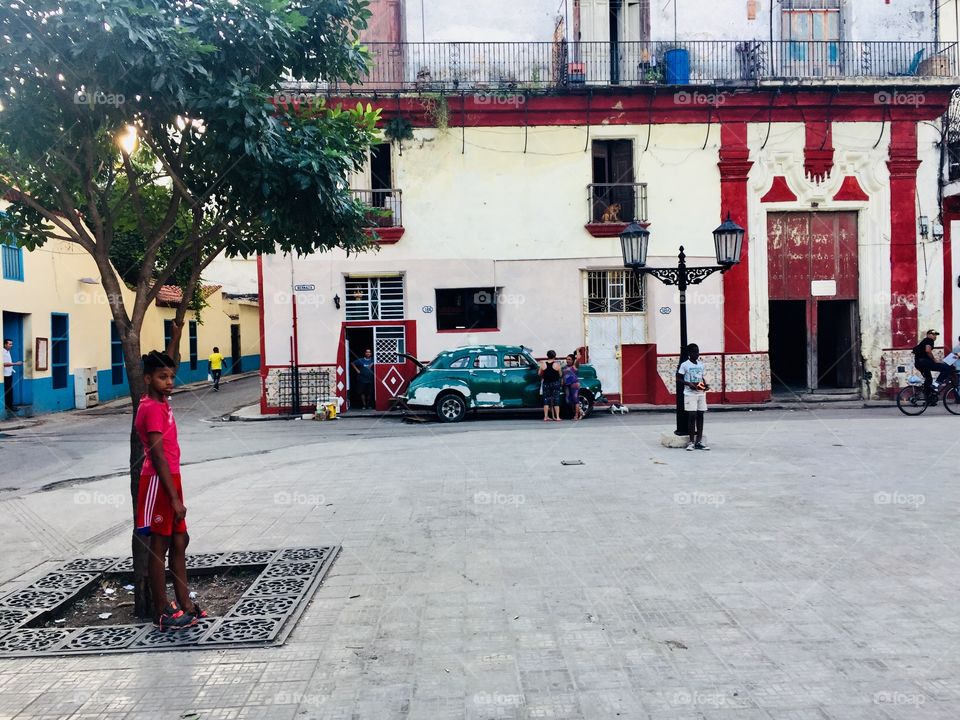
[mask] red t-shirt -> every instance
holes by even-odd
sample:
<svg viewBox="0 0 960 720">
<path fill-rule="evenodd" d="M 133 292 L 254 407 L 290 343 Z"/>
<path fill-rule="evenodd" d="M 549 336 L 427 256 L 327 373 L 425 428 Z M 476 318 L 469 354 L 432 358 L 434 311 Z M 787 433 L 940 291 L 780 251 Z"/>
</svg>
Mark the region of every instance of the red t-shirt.
<svg viewBox="0 0 960 720">
<path fill-rule="evenodd" d="M 163 448 L 171 474 L 180 474 L 180 450 L 177 437 L 177 429 L 172 410 L 168 402 L 155 400 L 145 395 L 139 404 L 134 425 L 144 449 L 144 462 L 141 475 L 152 475 L 156 474 L 148 447 L 148 433 L 157 432 L 162 433 Z"/>
</svg>

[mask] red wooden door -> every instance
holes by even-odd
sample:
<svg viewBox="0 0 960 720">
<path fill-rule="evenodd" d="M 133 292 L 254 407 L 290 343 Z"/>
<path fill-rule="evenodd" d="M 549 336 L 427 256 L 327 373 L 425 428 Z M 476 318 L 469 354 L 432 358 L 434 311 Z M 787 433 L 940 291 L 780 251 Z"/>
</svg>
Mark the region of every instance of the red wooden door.
<svg viewBox="0 0 960 720">
<path fill-rule="evenodd" d="M 768 287 L 770 300 L 808 299 L 814 297 L 811 283 L 815 281 L 833 281 L 836 285 L 835 294 L 828 295 L 833 299 L 858 299 L 857 214 L 853 212 L 817 213 L 768 213 Z"/>
<path fill-rule="evenodd" d="M 621 403 L 650 403 L 654 402 L 653 374 L 656 370 L 655 363 L 656 354 L 655 345 L 646 344 L 642 345 L 621 345 L 622 384 L 621 389 Z"/>
<path fill-rule="evenodd" d="M 806 335 L 808 388 L 818 388 L 826 368 L 818 368 L 827 356 L 841 359 L 831 361 L 831 365 L 845 364 L 839 375 L 843 377 L 842 386 L 856 385 L 858 371 L 859 339 L 855 330 L 857 311 L 855 302 L 858 298 L 858 247 L 857 214 L 853 212 L 768 213 L 768 293 L 770 301 L 802 301 L 805 305 L 805 327 L 786 328 L 789 332 Z M 822 315 L 820 303 L 834 303 L 833 307 L 852 314 L 849 322 L 832 323 L 821 330 L 819 326 Z M 844 352 L 821 352 L 820 343 L 832 345 L 838 342 L 850 345 Z M 770 337 L 784 337 L 784 328 L 770 327 Z M 778 353 L 778 348 L 770 346 L 771 362 Z M 853 301 L 853 307 L 842 306 L 835 301 Z M 775 375 L 778 368 L 771 367 Z"/>
</svg>

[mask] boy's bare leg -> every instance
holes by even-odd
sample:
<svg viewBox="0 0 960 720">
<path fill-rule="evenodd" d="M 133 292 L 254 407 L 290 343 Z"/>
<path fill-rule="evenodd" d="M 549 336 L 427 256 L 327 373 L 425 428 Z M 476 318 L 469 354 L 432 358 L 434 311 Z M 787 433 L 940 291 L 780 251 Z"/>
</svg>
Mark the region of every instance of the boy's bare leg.
<svg viewBox="0 0 960 720">
<path fill-rule="evenodd" d="M 696 443 L 697 429 L 697 412 L 687 412 L 688 420 L 689 441 L 692 443 Z"/>
<path fill-rule="evenodd" d="M 173 582 L 175 593 L 179 607 L 185 612 L 192 612 L 194 608 L 193 602 L 189 597 L 189 589 L 187 583 L 185 552 L 189 542 L 189 535 L 185 533 L 175 533 L 172 538 L 169 560 L 170 569 L 173 576 Z"/>
<path fill-rule="evenodd" d="M 148 562 L 148 574 L 155 612 L 155 619 L 158 619 L 166 608 L 167 604 L 165 570 L 166 558 L 170 545 L 170 538 L 152 533 L 150 540 L 150 556 Z"/>
<path fill-rule="evenodd" d="M 703 435 L 704 415 L 703 411 L 696 411 L 696 442 L 701 444 Z"/>
</svg>

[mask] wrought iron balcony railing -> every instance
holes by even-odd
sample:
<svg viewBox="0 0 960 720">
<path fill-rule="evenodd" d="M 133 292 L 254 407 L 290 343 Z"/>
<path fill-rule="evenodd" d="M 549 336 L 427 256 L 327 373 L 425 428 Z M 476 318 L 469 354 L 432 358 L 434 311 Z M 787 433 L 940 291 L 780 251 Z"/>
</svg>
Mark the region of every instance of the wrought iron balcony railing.
<svg viewBox="0 0 960 720">
<path fill-rule="evenodd" d="M 647 187 L 645 183 L 594 183 L 588 185 L 588 223 L 628 223 L 634 220 L 647 221 Z"/>
<path fill-rule="evenodd" d="M 351 189 L 352 193 L 368 208 L 366 217 L 369 228 L 381 228 L 402 227 L 402 194 L 400 189 L 390 188 L 392 189 Z"/>
<path fill-rule="evenodd" d="M 493 104 L 511 101 L 496 93 L 504 91 L 542 91 L 589 86 L 712 86 L 802 82 L 906 84 L 919 78 L 947 82 L 958 74 L 957 44 L 915 41 L 694 41 L 580 42 L 524 42 L 368 43 L 373 62 L 366 80 L 355 86 L 331 83 L 330 88 L 351 91 L 461 91 L 482 93 L 478 100 Z"/>
</svg>

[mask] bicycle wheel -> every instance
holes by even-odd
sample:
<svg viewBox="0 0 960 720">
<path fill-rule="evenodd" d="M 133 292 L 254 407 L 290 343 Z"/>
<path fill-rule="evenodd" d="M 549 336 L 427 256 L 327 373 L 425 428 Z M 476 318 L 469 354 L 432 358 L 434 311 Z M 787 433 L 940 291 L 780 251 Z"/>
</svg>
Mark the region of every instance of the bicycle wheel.
<svg viewBox="0 0 960 720">
<path fill-rule="evenodd" d="M 898 409 L 906 415 L 918 415 L 924 412 L 927 408 L 927 401 L 924 391 L 922 387 L 910 385 L 901 389 L 898 393 L 896 401 Z"/>
<path fill-rule="evenodd" d="M 946 410 L 952 414 L 956 415 L 960 414 L 960 391 L 955 387 L 951 387 L 944 393 L 943 400 L 943 404 Z"/>
</svg>

